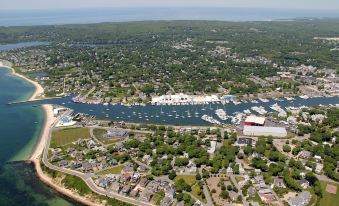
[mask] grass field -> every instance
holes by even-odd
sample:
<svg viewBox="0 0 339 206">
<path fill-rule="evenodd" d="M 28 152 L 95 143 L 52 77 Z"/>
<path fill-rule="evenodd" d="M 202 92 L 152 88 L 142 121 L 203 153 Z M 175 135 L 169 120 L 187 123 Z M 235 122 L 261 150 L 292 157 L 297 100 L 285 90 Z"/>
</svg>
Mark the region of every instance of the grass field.
<svg viewBox="0 0 339 206">
<path fill-rule="evenodd" d="M 196 180 L 195 175 L 178 175 L 174 180 L 174 181 L 178 181 L 180 179 L 184 179 L 186 183 L 190 185 L 191 186 L 193 186 L 196 182 Z"/>
<path fill-rule="evenodd" d="M 90 139 L 90 135 L 89 130 L 88 128 L 67 128 L 65 129 L 57 130 L 53 131 L 52 136 L 51 143 L 51 147 L 56 147 L 64 145 L 69 144 L 81 138 L 84 139 Z"/>
<path fill-rule="evenodd" d="M 97 138 L 102 138 L 103 135 L 107 132 L 106 129 L 104 129 L 94 128 L 93 131 L 94 136 Z"/>
<path fill-rule="evenodd" d="M 323 182 L 321 180 L 321 186 L 323 194 L 323 196 L 320 200 L 320 205 L 323 206 L 332 206 L 337 205 L 337 204 L 339 201 L 339 184 Z M 326 185 L 329 184 L 337 186 L 337 193 L 335 194 L 328 193 L 326 190 Z"/>
<path fill-rule="evenodd" d="M 123 167 L 123 165 L 118 165 L 120 166 L 116 166 L 105 170 L 99 172 L 98 175 L 113 174 L 120 174 Z"/>
<path fill-rule="evenodd" d="M 206 199 L 203 199 L 202 194 L 203 192 L 200 188 L 198 184 L 195 184 L 192 188 L 191 194 L 197 198 L 201 201 L 206 203 Z"/>
</svg>

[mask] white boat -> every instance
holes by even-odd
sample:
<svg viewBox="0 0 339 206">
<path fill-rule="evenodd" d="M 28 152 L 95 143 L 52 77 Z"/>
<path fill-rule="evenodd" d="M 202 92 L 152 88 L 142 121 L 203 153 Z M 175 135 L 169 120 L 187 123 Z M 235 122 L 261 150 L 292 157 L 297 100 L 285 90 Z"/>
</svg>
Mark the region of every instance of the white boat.
<svg viewBox="0 0 339 206">
<path fill-rule="evenodd" d="M 300 98 L 304 99 L 308 99 L 310 98 L 306 95 L 301 95 Z"/>
<path fill-rule="evenodd" d="M 216 111 L 215 109 L 215 114 L 222 120 L 224 121 L 228 119 L 228 118 L 225 111 L 222 109 L 217 109 Z"/>
<path fill-rule="evenodd" d="M 247 109 L 243 111 L 245 114 L 251 114 L 251 111 L 248 109 Z"/>
<path fill-rule="evenodd" d="M 210 123 L 213 124 L 221 125 L 221 122 L 220 122 L 212 117 L 207 115 L 203 115 L 201 118 L 201 119 Z"/>
</svg>

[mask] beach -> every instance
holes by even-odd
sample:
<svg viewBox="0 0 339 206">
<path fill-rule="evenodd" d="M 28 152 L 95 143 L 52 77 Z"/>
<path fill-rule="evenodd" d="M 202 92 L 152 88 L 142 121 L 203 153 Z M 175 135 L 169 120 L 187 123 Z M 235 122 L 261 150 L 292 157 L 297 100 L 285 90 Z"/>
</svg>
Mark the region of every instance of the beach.
<svg viewBox="0 0 339 206">
<path fill-rule="evenodd" d="M 31 96 L 27 101 L 32 101 L 36 100 L 41 99 L 44 92 L 44 90 L 42 86 L 36 82 L 26 77 L 21 74 L 17 73 L 12 67 L 12 65 L 11 63 L 6 61 L 1 61 L 0 59 L 0 67 L 2 67 L 7 68 L 11 70 L 13 75 L 24 79 L 32 84 L 35 88 L 35 90 Z"/>
<path fill-rule="evenodd" d="M 99 204 L 91 202 L 90 200 L 84 197 L 80 196 L 72 191 L 61 186 L 54 182 L 53 179 L 43 172 L 40 163 L 40 159 L 45 148 L 48 140 L 50 131 L 54 124 L 57 119 L 53 114 L 53 106 L 47 104 L 42 106 L 44 113 L 44 121 L 42 129 L 37 143 L 34 150 L 33 150 L 29 159 L 28 160 L 33 163 L 38 177 L 42 182 L 52 188 L 58 192 L 75 200 L 85 205 L 94 206 Z M 13 75 L 20 77 L 34 85 L 35 89 L 33 93 L 27 101 L 32 101 L 36 100 L 41 99 L 44 90 L 42 86 L 36 82 L 20 74 L 16 73 L 12 66 L 10 62 L 0 61 L 0 67 L 7 68 L 11 70 Z"/>
</svg>

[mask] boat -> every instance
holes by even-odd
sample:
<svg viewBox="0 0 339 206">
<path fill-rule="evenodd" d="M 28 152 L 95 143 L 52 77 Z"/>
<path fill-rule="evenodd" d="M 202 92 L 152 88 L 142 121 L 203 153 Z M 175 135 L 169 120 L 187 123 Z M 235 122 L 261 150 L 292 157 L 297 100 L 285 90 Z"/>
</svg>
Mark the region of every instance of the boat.
<svg viewBox="0 0 339 206">
<path fill-rule="evenodd" d="M 107 103 L 103 103 L 104 106 L 108 106 L 109 103 L 105 102 Z"/>
<path fill-rule="evenodd" d="M 207 115 L 203 115 L 202 117 L 201 115 L 201 119 L 212 124 L 222 125 L 221 124 L 221 122 L 217 120 L 212 117 Z"/>
<path fill-rule="evenodd" d="M 222 120 L 224 121 L 228 119 L 228 118 L 225 111 L 222 109 L 217 109 L 216 111 L 215 109 L 215 114 Z"/>
<path fill-rule="evenodd" d="M 251 114 L 251 111 L 248 109 L 247 109 L 243 111 L 245 114 Z"/>
<path fill-rule="evenodd" d="M 308 99 L 310 98 L 306 95 L 301 95 L 300 98 L 304 99 Z"/>
</svg>

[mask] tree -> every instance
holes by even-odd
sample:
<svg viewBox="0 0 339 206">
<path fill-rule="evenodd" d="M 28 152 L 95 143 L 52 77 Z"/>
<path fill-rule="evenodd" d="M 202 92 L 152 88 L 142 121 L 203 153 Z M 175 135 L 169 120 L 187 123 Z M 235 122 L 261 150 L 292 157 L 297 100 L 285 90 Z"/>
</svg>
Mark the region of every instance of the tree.
<svg viewBox="0 0 339 206">
<path fill-rule="evenodd" d="M 283 151 L 288 153 L 291 152 L 291 147 L 288 145 L 286 143 L 283 147 Z"/>
<path fill-rule="evenodd" d="M 197 172 L 196 175 L 196 180 L 201 180 L 201 176 L 199 172 Z"/>
<path fill-rule="evenodd" d="M 180 192 L 185 191 L 190 192 L 191 190 L 191 189 L 190 185 L 186 183 L 184 179 L 180 178 L 179 180 L 175 182 L 175 188 L 177 192 Z"/>
<path fill-rule="evenodd" d="M 169 174 L 168 176 L 170 180 L 176 179 L 175 178 L 177 175 L 175 171 L 173 169 Z"/>
<path fill-rule="evenodd" d="M 230 196 L 229 195 L 228 191 L 225 190 L 221 191 L 221 192 L 219 196 L 224 199 L 226 199 Z"/>
</svg>

